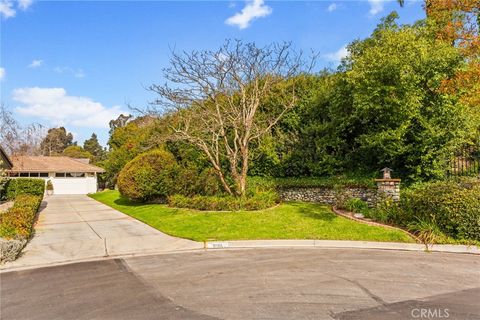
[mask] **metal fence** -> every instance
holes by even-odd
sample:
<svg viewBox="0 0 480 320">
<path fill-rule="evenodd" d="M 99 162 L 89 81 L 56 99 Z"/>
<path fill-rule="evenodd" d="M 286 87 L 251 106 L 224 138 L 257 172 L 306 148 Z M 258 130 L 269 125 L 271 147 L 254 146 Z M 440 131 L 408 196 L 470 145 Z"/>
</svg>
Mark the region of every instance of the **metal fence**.
<svg viewBox="0 0 480 320">
<path fill-rule="evenodd" d="M 460 149 L 453 155 L 449 168 L 448 174 L 452 176 L 473 176 L 480 175 L 480 145 L 475 146 L 466 146 Z"/>
</svg>

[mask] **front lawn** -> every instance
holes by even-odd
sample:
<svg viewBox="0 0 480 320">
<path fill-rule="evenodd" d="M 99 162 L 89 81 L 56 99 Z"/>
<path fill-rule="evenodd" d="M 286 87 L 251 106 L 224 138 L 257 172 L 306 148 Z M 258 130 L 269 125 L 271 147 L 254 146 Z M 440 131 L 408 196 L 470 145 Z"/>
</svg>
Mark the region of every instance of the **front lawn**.
<svg viewBox="0 0 480 320">
<path fill-rule="evenodd" d="M 200 241 L 209 239 L 222 240 L 284 239 L 356 240 L 391 242 L 414 242 L 409 236 L 402 232 L 385 228 L 366 225 L 335 215 L 328 206 L 310 203 L 291 202 L 282 204 L 276 207 L 259 211 L 217 212 L 203 212 L 187 209 L 177 209 L 158 204 L 143 204 L 130 201 L 120 196 L 119 191 L 104 191 L 90 196 L 94 199 L 135 218 L 161 231 L 174 236 Z"/>
</svg>

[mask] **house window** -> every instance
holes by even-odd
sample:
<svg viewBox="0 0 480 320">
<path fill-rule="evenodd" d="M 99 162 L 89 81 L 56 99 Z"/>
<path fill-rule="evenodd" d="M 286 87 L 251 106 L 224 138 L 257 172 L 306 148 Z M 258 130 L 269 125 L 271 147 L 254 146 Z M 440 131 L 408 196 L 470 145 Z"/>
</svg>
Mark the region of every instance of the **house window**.
<svg viewBox="0 0 480 320">
<path fill-rule="evenodd" d="M 21 177 L 29 177 L 29 173 L 27 172 L 22 172 L 18 175 Z"/>
<path fill-rule="evenodd" d="M 39 177 L 48 177 L 49 176 L 48 172 L 40 172 L 39 175 Z"/>
<path fill-rule="evenodd" d="M 81 178 L 85 177 L 85 173 L 80 173 L 76 172 L 78 173 L 69 173 L 73 176 L 71 177 Z"/>
<path fill-rule="evenodd" d="M 31 177 L 39 177 L 39 173 L 37 172 L 30 172 L 29 175 Z"/>
<path fill-rule="evenodd" d="M 55 172 L 55 177 L 58 178 L 65 178 L 65 173 L 61 172 L 57 172 L 56 174 Z"/>
</svg>

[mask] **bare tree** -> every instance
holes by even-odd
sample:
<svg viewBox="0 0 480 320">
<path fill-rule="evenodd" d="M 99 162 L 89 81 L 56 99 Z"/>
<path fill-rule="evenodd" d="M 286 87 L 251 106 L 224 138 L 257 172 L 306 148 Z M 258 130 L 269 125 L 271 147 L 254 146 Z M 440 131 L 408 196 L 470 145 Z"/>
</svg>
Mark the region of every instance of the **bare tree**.
<svg viewBox="0 0 480 320">
<path fill-rule="evenodd" d="M 9 154 L 14 155 L 22 154 L 23 155 L 36 155 L 40 153 L 40 144 L 45 134 L 45 128 L 39 124 L 32 124 L 25 126 L 20 125 L 15 119 L 10 111 L 2 104 L 0 106 L 0 143 Z"/>
<path fill-rule="evenodd" d="M 259 48 L 253 43 L 245 43 L 238 41 L 227 41 L 218 51 L 198 51 L 178 53 L 173 52 L 170 61 L 171 66 L 163 71 L 169 84 L 159 85 L 152 85 L 149 89 L 158 94 L 159 98 L 153 102 L 151 111 L 158 113 L 175 112 L 172 128 L 174 133 L 173 138 L 188 141 L 196 146 L 205 153 L 216 172 L 226 192 L 237 195 L 244 195 L 246 190 L 246 181 L 249 164 L 249 147 L 252 141 L 261 137 L 269 131 L 289 109 L 295 105 L 297 98 L 295 83 L 296 76 L 310 69 L 316 57 L 312 58 L 310 64 L 305 63 L 301 53 L 295 52 L 290 43 L 274 44 Z M 259 109 L 264 101 L 274 93 L 279 104 L 275 111 L 259 114 Z M 287 86 L 281 85 L 287 78 L 291 84 Z"/>
</svg>

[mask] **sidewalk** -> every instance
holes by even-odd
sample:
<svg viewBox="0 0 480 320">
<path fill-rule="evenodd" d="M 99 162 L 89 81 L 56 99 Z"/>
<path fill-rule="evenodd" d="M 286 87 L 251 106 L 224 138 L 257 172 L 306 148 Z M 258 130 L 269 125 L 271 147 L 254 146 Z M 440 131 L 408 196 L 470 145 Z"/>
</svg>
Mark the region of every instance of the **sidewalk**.
<svg viewBox="0 0 480 320">
<path fill-rule="evenodd" d="M 10 262 L 0 266 L 2 270 L 24 267 L 51 265 L 62 263 L 125 255 L 131 255 L 199 249 L 203 248 L 203 244 L 189 240 L 172 237 L 161 232 L 141 222 L 90 198 L 84 195 L 66 196 L 57 196 L 45 197 L 35 228 L 35 234 L 16 261 Z"/>
</svg>

